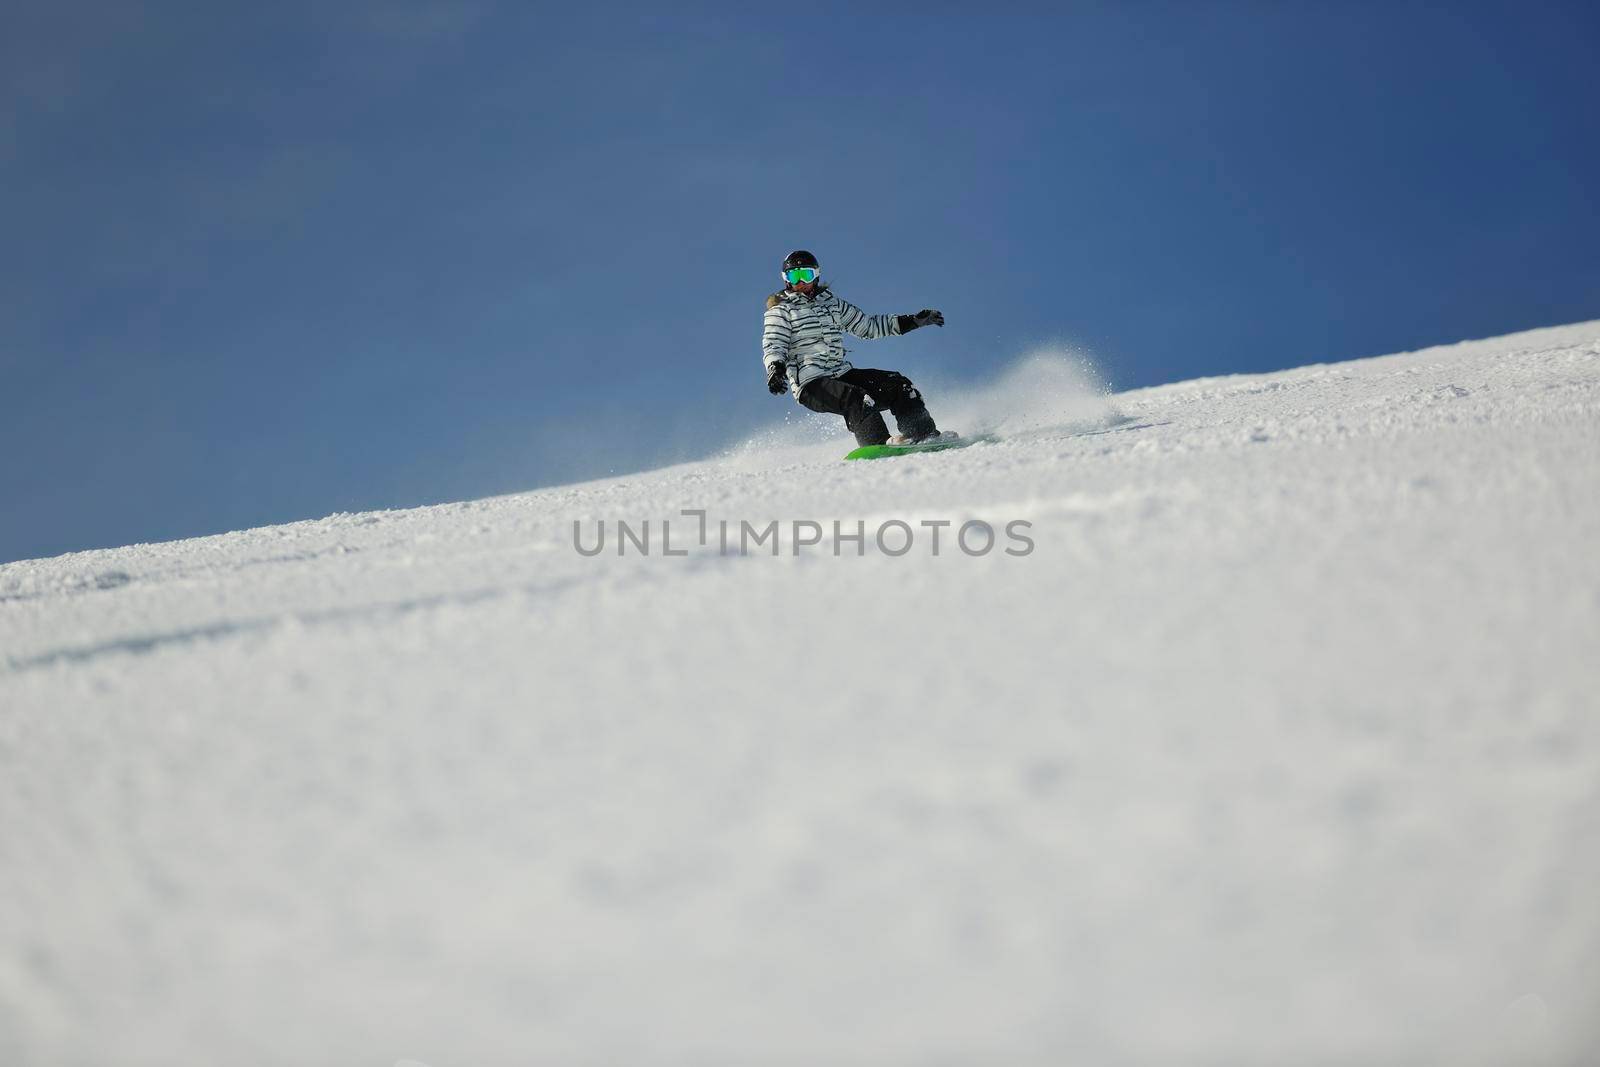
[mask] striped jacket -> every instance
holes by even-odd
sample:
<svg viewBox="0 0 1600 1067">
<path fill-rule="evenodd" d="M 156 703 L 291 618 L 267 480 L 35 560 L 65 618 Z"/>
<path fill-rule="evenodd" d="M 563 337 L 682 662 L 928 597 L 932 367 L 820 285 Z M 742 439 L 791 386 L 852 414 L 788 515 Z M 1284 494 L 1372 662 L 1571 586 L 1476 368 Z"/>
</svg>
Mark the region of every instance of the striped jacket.
<svg viewBox="0 0 1600 1067">
<path fill-rule="evenodd" d="M 870 316 L 854 305 L 837 297 L 828 288 L 821 287 L 809 297 L 789 289 L 768 297 L 762 337 L 763 360 L 769 374 L 775 364 L 785 363 L 791 392 L 797 398 L 801 387 L 818 378 L 837 376 L 851 370 L 842 341 L 843 330 L 868 340 L 901 333 L 898 316 L 890 314 Z"/>
</svg>

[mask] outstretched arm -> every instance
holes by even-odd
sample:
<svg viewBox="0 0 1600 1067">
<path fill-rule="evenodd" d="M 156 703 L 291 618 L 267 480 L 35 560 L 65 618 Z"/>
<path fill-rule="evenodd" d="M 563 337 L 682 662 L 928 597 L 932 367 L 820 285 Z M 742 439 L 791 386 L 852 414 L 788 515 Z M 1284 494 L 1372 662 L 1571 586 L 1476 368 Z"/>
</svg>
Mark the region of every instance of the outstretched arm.
<svg viewBox="0 0 1600 1067">
<path fill-rule="evenodd" d="M 839 322 L 842 327 L 855 336 L 869 340 L 902 333 L 897 316 L 885 314 L 869 316 L 858 307 L 841 299 L 837 301 L 839 306 Z"/>
<path fill-rule="evenodd" d="M 913 315 L 883 315 L 869 316 L 853 304 L 840 300 L 840 323 L 849 332 L 864 339 L 873 339 L 896 334 L 903 334 L 925 325 L 945 325 L 942 313 L 935 310 L 925 309 Z"/>
</svg>

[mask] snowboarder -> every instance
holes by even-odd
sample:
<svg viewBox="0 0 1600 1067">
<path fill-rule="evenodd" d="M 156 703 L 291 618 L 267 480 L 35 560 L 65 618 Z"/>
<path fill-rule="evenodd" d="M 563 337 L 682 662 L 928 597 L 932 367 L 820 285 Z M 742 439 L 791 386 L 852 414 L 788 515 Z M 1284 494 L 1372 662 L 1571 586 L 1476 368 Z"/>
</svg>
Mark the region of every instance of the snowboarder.
<svg viewBox="0 0 1600 1067">
<path fill-rule="evenodd" d="M 800 404 L 813 411 L 842 415 L 859 445 L 910 445 L 956 437 L 955 433 L 940 434 L 918 390 L 908 378 L 894 371 L 854 367 L 844 359 L 843 330 L 867 340 L 908 332 L 924 325 L 944 326 L 944 317 L 939 310 L 924 309 L 913 315 L 868 315 L 854 305 L 837 297 L 821 279 L 818 259 L 807 250 L 795 250 L 781 264 L 785 288 L 767 298 L 762 343 L 769 392 L 777 395 L 790 390 Z M 882 414 L 885 407 L 894 415 L 900 433 L 891 439 Z"/>
</svg>

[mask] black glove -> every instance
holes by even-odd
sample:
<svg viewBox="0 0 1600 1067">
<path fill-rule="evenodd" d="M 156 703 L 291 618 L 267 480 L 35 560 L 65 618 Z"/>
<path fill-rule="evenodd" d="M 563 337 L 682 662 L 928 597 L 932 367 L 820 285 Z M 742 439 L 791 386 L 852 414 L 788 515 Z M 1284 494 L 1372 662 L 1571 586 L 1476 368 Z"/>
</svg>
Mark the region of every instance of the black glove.
<svg viewBox="0 0 1600 1067">
<path fill-rule="evenodd" d="M 941 311 L 930 309 L 924 309 L 913 315 L 904 315 L 898 316 L 899 330 L 903 334 L 922 326 L 933 325 L 943 327 L 946 322 Z"/>
<path fill-rule="evenodd" d="M 782 363 L 773 363 L 768 368 L 767 388 L 771 394 L 780 395 L 788 390 L 786 371 L 786 365 Z"/>
</svg>

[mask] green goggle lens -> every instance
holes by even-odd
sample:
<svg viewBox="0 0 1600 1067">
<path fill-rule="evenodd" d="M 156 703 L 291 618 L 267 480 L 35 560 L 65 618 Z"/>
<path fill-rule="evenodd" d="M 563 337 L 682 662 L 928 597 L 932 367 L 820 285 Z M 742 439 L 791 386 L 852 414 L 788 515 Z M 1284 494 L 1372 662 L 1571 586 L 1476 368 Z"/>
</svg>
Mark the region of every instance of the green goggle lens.
<svg viewBox="0 0 1600 1067">
<path fill-rule="evenodd" d="M 820 270 L 816 268 L 795 268 L 783 272 L 783 276 L 787 283 L 793 285 L 813 282 L 820 276 Z"/>
</svg>

